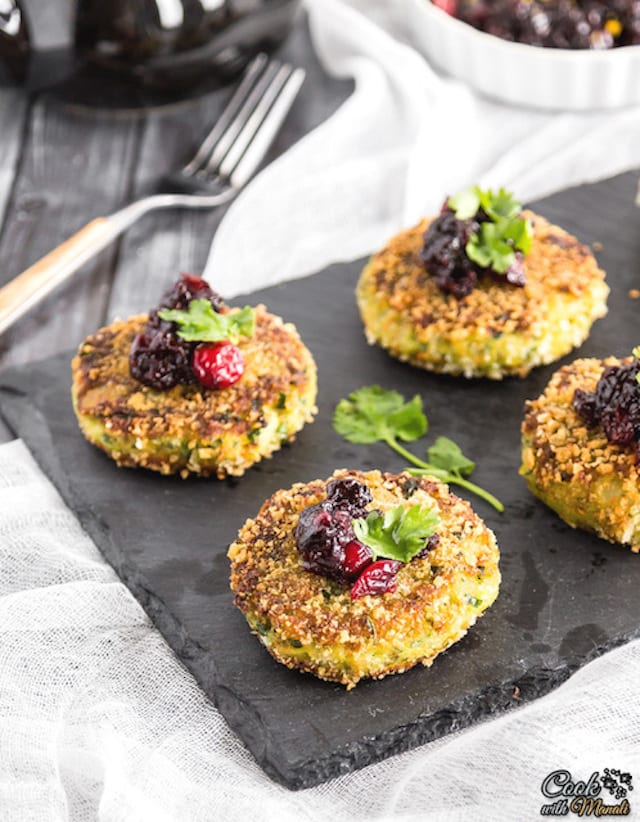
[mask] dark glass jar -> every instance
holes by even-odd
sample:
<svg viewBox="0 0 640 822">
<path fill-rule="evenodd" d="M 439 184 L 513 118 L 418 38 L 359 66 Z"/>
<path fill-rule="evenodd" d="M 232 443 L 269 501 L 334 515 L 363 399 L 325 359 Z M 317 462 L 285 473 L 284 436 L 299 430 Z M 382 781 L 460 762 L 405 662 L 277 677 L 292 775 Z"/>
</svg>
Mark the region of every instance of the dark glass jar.
<svg viewBox="0 0 640 822">
<path fill-rule="evenodd" d="M 292 27 L 301 0 L 45 0 L 0 0 L 0 64 L 5 67 L 0 79 L 11 76 L 37 88 L 57 84 L 64 77 L 71 97 L 82 100 L 96 96 L 96 88 L 103 103 L 110 95 L 114 102 L 159 102 L 192 93 L 204 84 L 209 88 L 235 77 L 257 51 L 273 49 L 284 39 Z"/>
<path fill-rule="evenodd" d="M 16 0 L 6 0 L 0 4 L 0 83 L 22 82 L 26 77 L 29 53 L 29 41 L 24 18 Z"/>
</svg>

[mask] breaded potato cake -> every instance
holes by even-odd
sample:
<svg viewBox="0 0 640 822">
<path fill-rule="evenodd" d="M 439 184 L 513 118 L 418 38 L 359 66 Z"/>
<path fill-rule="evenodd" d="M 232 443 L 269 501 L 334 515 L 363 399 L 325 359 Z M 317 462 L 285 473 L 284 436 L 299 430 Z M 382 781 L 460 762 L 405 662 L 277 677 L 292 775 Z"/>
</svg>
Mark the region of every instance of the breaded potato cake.
<svg viewBox="0 0 640 822">
<path fill-rule="evenodd" d="M 251 628 L 275 659 L 291 668 L 309 672 L 322 679 L 338 682 L 352 688 L 364 677 L 378 678 L 405 671 L 419 663 L 429 667 L 437 655 L 459 640 L 494 601 L 500 584 L 499 555 L 494 535 L 466 502 L 451 493 L 446 485 L 432 478 L 415 479 L 409 475 L 339 470 L 328 480 L 319 480 L 278 491 L 264 503 L 257 516 L 245 523 L 228 552 L 231 563 L 231 584 L 236 604 L 244 614 Z M 385 512 L 399 505 L 433 507 L 439 515 L 438 535 L 433 548 L 401 565 L 389 592 L 353 597 L 349 585 L 305 569 L 296 542 L 296 531 L 302 510 L 327 500 L 329 483 L 335 484 L 336 478 L 354 480 L 366 485 L 372 494 L 367 510 Z"/>
<path fill-rule="evenodd" d="M 72 393 L 74 409 L 85 437 L 122 466 L 140 466 L 166 474 L 240 476 L 253 464 L 275 452 L 314 417 L 317 389 L 316 367 L 312 356 L 301 340 L 294 326 L 267 312 L 263 305 L 255 308 L 255 334 L 237 341 L 245 363 L 245 372 L 240 380 L 221 390 L 210 390 L 198 384 L 176 385 L 165 392 L 144 384 L 130 376 L 129 356 L 133 340 L 144 328 L 149 316 L 139 315 L 104 327 L 84 341 L 72 363 L 73 381 Z"/>
<path fill-rule="evenodd" d="M 632 362 L 611 357 L 606 359 L 580 359 L 558 370 L 551 379 L 542 395 L 535 400 L 527 402 L 522 427 L 522 465 L 520 472 L 532 492 L 571 526 L 592 531 L 605 540 L 630 546 L 632 551 L 640 552 L 640 474 L 635 446 L 613 444 L 599 426 L 590 426 L 576 410 L 574 402 L 576 390 L 594 392 L 606 368 L 617 367 Z"/>
<path fill-rule="evenodd" d="M 433 372 L 497 379 L 510 375 L 526 376 L 533 367 L 553 362 L 584 342 L 594 321 L 606 314 L 607 287 L 604 274 L 589 249 L 570 234 L 539 216 L 525 211 L 522 216 L 531 221 L 533 228 L 531 249 L 523 261 L 526 285 L 517 287 L 494 277 L 483 277 L 470 294 L 461 299 L 441 291 L 420 257 L 424 235 L 432 221 L 426 220 L 394 237 L 385 248 L 373 256 L 363 271 L 357 287 L 357 298 L 368 341 L 380 345 L 396 358 Z"/>
</svg>

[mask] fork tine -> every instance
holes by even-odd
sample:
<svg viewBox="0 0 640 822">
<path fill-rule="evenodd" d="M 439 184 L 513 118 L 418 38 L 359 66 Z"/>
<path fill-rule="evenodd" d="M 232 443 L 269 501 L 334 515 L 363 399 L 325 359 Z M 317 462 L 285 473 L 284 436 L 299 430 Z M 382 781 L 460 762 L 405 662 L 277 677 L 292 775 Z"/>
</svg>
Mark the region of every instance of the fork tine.
<svg viewBox="0 0 640 822">
<path fill-rule="evenodd" d="M 188 176 L 192 176 L 205 166 L 213 150 L 221 137 L 234 120 L 253 87 L 256 79 L 263 71 L 268 61 L 266 53 L 259 53 L 249 64 L 238 87 L 220 116 L 201 144 L 192 160 L 184 166 L 181 173 Z"/>
<path fill-rule="evenodd" d="M 220 166 L 225 157 L 237 140 L 253 113 L 269 90 L 275 78 L 279 77 L 282 67 L 278 61 L 271 60 L 257 81 L 238 112 L 218 141 L 206 165 L 207 176 L 214 177 L 218 175 Z"/>
<path fill-rule="evenodd" d="M 225 161 L 221 173 L 229 177 L 232 187 L 240 188 L 251 178 L 264 158 L 289 111 L 304 81 L 306 73 L 301 67 L 290 73 L 284 84 L 280 89 L 271 107 L 263 113 L 257 111 L 253 114 L 261 118 L 253 132 L 254 139 L 250 140 L 244 152 L 240 154 L 236 163 L 231 163 L 231 150 Z"/>
<path fill-rule="evenodd" d="M 291 66 L 268 62 L 268 58 L 262 55 L 253 61 L 233 97 L 191 161 L 179 172 L 167 178 L 172 187 L 172 193 L 152 194 L 132 202 L 106 217 L 98 218 L 32 266 L 0 290 L 0 334 L 43 297 L 68 278 L 142 216 L 154 210 L 179 207 L 210 208 L 228 203 L 256 171 L 287 114 L 303 82 L 305 74 L 302 69 L 293 70 Z M 210 168 L 218 175 L 212 188 L 202 171 Z M 213 162 L 214 155 L 220 159 Z M 210 154 L 209 162 L 203 166 Z"/>
<path fill-rule="evenodd" d="M 218 163 L 214 166 L 216 151 L 209 165 L 209 171 L 216 174 L 225 179 L 229 179 L 233 170 L 246 150 L 251 141 L 260 127 L 269 110 L 281 92 L 293 70 L 291 64 L 283 64 L 264 89 L 254 108 L 248 115 L 245 122 L 240 123 L 240 127 L 235 138 L 224 156 L 219 156 Z"/>
</svg>

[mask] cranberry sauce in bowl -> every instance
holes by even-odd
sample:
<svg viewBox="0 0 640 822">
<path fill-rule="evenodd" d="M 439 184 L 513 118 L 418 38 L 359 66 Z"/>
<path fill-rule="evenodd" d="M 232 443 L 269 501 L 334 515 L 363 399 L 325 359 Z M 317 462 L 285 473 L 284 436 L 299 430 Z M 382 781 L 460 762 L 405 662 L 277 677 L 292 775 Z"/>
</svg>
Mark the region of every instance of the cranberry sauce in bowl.
<svg viewBox="0 0 640 822">
<path fill-rule="evenodd" d="M 607 3 L 596 0 L 480 0 L 432 0 L 433 4 L 449 14 L 487 33 L 507 40 L 540 47 L 562 49 L 609 49 L 620 46 L 640 45 L 640 0 L 613 0 Z"/>
<path fill-rule="evenodd" d="M 640 104 L 640 52 L 638 18 L 638 0 L 617 0 L 607 3 L 594 0 L 571 1 L 567 0 L 474 0 L 401 0 L 408 29 L 416 46 L 432 64 L 486 96 L 514 105 L 566 112 L 621 108 Z"/>
</svg>

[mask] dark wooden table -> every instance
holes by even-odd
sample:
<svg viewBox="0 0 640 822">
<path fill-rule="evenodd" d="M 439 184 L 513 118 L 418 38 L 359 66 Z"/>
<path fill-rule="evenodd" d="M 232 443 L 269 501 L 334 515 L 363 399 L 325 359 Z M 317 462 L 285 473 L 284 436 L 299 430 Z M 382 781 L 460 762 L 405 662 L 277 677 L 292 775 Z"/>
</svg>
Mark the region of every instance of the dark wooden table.
<svg viewBox="0 0 640 822">
<path fill-rule="evenodd" d="M 221 89 L 202 97 L 151 110 L 118 112 L 75 106 L 45 94 L 29 97 L 18 89 L 0 89 L 0 285 L 8 281 L 95 217 L 106 215 L 152 190 L 163 175 L 185 163 L 215 120 L 231 90 Z M 180 271 L 202 272 L 215 231 L 226 210 L 221 208 L 207 212 L 183 210 L 150 214 L 0 338 L 0 369 L 47 357 L 58 351 L 73 349 L 87 335 L 116 316 L 125 316 L 147 309 Z M 307 81 L 268 157 L 268 162 L 321 122 L 349 95 L 351 83 L 326 76 L 315 57 L 303 18 L 279 53 L 307 70 Z M 0 420 L 0 442 L 13 437 Z"/>
</svg>

